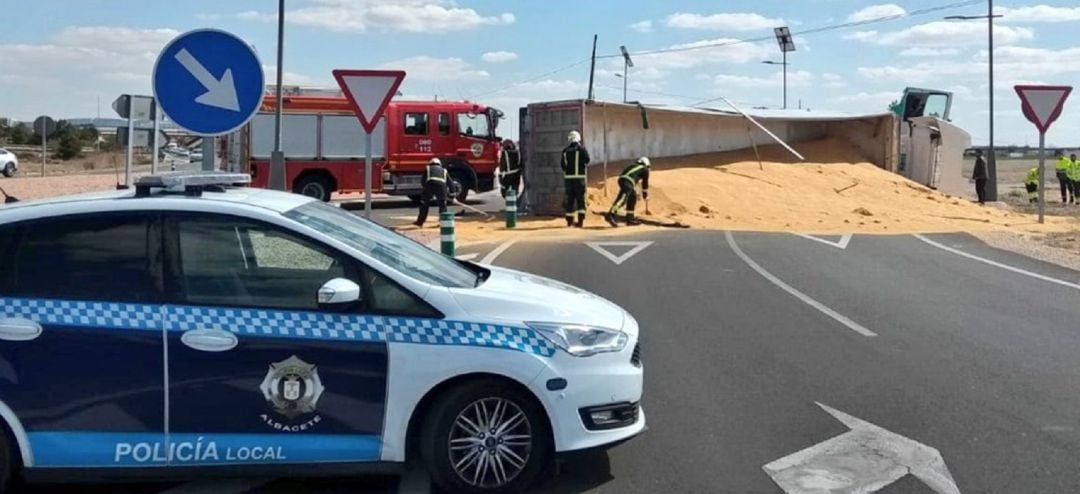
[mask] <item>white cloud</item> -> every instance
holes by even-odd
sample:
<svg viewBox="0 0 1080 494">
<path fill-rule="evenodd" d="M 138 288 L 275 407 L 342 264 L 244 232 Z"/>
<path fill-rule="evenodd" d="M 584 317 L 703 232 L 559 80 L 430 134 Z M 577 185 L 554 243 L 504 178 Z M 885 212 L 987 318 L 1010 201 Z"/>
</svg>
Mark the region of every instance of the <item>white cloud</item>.
<svg viewBox="0 0 1080 494">
<path fill-rule="evenodd" d="M 959 46 L 979 46 L 986 43 L 986 23 L 970 22 L 956 22 L 936 21 L 918 25 L 899 31 L 884 33 L 873 31 L 863 31 L 846 35 L 845 39 L 853 39 L 885 46 L 920 47 L 934 47 L 951 48 Z M 995 29 L 995 42 L 999 45 L 1008 45 L 1034 39 L 1034 32 L 1031 28 L 1000 26 Z"/>
<path fill-rule="evenodd" d="M 312 0 L 312 5 L 286 12 L 286 22 L 294 24 L 345 32 L 390 31 L 399 31 L 419 33 L 442 33 L 468 30 L 487 25 L 513 24 L 516 16 L 508 12 L 496 15 L 482 15 L 473 9 L 460 7 L 454 2 L 447 0 L 398 0 L 391 2 L 383 0 Z M 276 21 L 276 13 L 248 11 L 236 15 L 242 20 Z"/>
<path fill-rule="evenodd" d="M 1080 21 L 1080 7 L 1060 7 L 1044 5 L 1035 5 L 1016 8 L 1001 7 L 995 8 L 995 13 L 1005 15 L 998 22 L 1011 23 L 1049 23 L 1072 22 Z"/>
<path fill-rule="evenodd" d="M 837 74 L 833 73 L 824 73 L 821 77 L 824 87 L 836 89 L 837 88 L 843 88 L 847 86 L 845 79 L 841 76 Z"/>
<path fill-rule="evenodd" d="M 724 74 L 716 75 L 713 79 L 714 84 L 722 88 L 745 89 L 770 88 L 781 88 L 783 85 L 783 77 L 782 73 L 778 72 L 773 75 L 766 77 L 754 77 Z M 802 87 L 809 87 L 816 79 L 815 75 L 807 71 L 796 71 L 787 73 L 787 84 L 789 88 Z"/>
<path fill-rule="evenodd" d="M 467 62 L 459 58 L 439 58 L 427 56 L 415 56 L 382 64 L 380 68 L 402 70 L 408 72 L 408 79 L 419 81 L 470 81 L 487 79 L 490 75 L 487 71 L 476 69 Z"/>
<path fill-rule="evenodd" d="M 848 16 L 848 22 L 861 22 L 890 17 L 896 17 L 903 16 L 907 14 L 906 10 L 901 6 L 894 4 L 880 4 L 868 6 L 853 13 Z"/>
<path fill-rule="evenodd" d="M 783 19 L 770 18 L 754 13 L 723 13 L 708 15 L 685 13 L 676 13 L 669 16 L 666 22 L 669 27 L 684 29 L 715 30 L 720 31 L 752 31 L 772 28 L 787 25 Z"/>
<path fill-rule="evenodd" d="M 719 38 L 688 43 L 676 44 L 669 48 L 681 51 L 647 54 L 632 54 L 636 67 L 635 72 L 651 68 L 658 70 L 685 69 L 710 64 L 742 64 L 760 61 L 775 54 L 776 48 L 775 43 L 743 43 L 738 40 L 729 38 Z M 612 60 L 612 66 L 622 66 L 622 59 Z"/>
<path fill-rule="evenodd" d="M 913 47 L 900 51 L 898 56 L 907 57 L 934 57 L 955 56 L 962 52 L 956 48 L 941 48 L 919 47 Z"/>
<path fill-rule="evenodd" d="M 901 95 L 900 91 L 883 91 L 881 92 L 862 92 L 834 97 L 827 99 L 827 102 L 833 105 L 841 106 L 845 109 L 862 112 L 882 112 L 886 111 L 890 103 L 899 99 Z"/>
<path fill-rule="evenodd" d="M 487 52 L 482 55 L 481 58 L 484 62 L 493 63 L 504 63 L 514 61 L 519 59 L 519 57 L 516 53 L 507 51 L 497 51 L 493 52 Z"/>
<path fill-rule="evenodd" d="M 652 20 L 646 20 L 638 22 L 628 25 L 633 30 L 642 33 L 648 33 L 653 32 L 654 28 Z"/>
<path fill-rule="evenodd" d="M 293 72 L 287 70 L 283 72 L 283 85 L 295 85 L 309 87 L 337 87 L 337 83 L 331 79 L 327 78 L 320 80 L 306 75 Z M 276 65 L 263 65 L 263 69 L 266 79 L 266 84 L 276 84 Z"/>
</svg>

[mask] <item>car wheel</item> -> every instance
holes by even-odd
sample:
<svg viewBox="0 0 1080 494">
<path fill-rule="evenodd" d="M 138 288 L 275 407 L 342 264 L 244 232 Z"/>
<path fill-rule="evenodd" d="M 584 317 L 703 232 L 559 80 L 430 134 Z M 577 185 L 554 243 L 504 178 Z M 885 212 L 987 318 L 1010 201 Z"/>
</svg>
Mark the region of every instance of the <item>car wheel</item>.
<svg viewBox="0 0 1080 494">
<path fill-rule="evenodd" d="M 9 178 L 14 176 L 17 170 L 17 168 L 14 162 L 9 162 L 4 165 L 3 172 L 4 176 Z"/>
<path fill-rule="evenodd" d="M 322 175 L 308 175 L 298 179 L 294 185 L 293 192 L 299 194 L 318 199 L 328 203 L 333 189 L 330 179 Z"/>
<path fill-rule="evenodd" d="M 543 410 L 533 397 L 513 385 L 497 380 L 482 380 L 464 384 L 448 391 L 431 408 L 422 429 L 421 452 L 425 463 L 434 481 L 449 492 L 476 493 L 517 492 L 532 485 L 552 461 L 552 448 L 549 429 Z"/>
</svg>

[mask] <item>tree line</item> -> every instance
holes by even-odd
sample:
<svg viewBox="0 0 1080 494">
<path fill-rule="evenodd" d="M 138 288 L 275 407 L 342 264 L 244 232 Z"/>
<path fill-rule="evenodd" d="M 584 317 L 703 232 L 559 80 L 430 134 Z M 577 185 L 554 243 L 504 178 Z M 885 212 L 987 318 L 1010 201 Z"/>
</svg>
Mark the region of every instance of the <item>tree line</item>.
<svg viewBox="0 0 1080 494">
<path fill-rule="evenodd" d="M 59 159 L 66 160 L 79 157 L 84 146 L 94 146 L 98 141 L 100 134 L 94 126 L 75 126 L 64 120 L 58 120 L 54 131 L 46 136 L 49 142 L 57 143 L 49 147 L 55 147 L 54 157 Z M 0 121 L 0 142 L 5 142 L 10 145 L 41 145 L 42 137 L 29 123 L 21 122 L 12 125 L 6 121 Z"/>
</svg>

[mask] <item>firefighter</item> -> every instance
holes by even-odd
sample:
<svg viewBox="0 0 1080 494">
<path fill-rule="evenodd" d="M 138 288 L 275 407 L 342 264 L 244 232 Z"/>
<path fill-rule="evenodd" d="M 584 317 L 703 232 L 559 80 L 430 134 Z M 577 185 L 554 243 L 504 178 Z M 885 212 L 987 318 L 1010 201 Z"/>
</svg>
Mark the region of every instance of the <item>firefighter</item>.
<svg viewBox="0 0 1080 494">
<path fill-rule="evenodd" d="M 1029 203 L 1034 203 L 1038 202 L 1039 171 L 1037 167 L 1032 167 L 1027 174 L 1024 182 L 1026 191 L 1027 191 L 1029 199 Z"/>
<path fill-rule="evenodd" d="M 438 158 L 434 158 L 429 161 L 423 176 L 423 190 L 419 208 L 419 214 L 415 223 L 416 227 L 423 227 L 427 217 L 430 205 L 437 205 L 440 213 L 447 211 L 447 201 L 448 193 L 447 189 L 448 173 Z"/>
<path fill-rule="evenodd" d="M 1080 161 L 1077 160 L 1077 154 L 1071 154 L 1069 160 L 1069 167 L 1067 168 L 1066 175 L 1070 182 L 1071 199 L 1070 204 L 1076 204 L 1078 195 L 1080 195 Z"/>
<path fill-rule="evenodd" d="M 642 189 L 642 197 L 648 200 L 649 178 L 651 163 L 648 157 L 641 157 L 635 162 L 625 168 L 618 178 L 619 192 L 609 211 L 605 214 L 605 220 L 613 227 L 618 226 L 615 217 L 618 210 L 625 204 L 626 210 L 627 225 L 640 225 L 641 223 L 635 216 L 635 207 L 637 199 L 636 186 L 640 181 Z"/>
<path fill-rule="evenodd" d="M 565 197 L 564 201 L 566 222 L 568 227 L 574 226 L 582 228 L 586 214 L 586 200 L 587 166 L 590 162 L 589 152 L 581 143 L 581 134 L 576 130 L 570 132 L 568 136 L 569 144 L 562 152 L 562 167 L 564 174 Z"/>
<path fill-rule="evenodd" d="M 505 197 L 510 189 L 520 194 L 520 185 L 523 177 L 524 169 L 522 165 L 520 152 L 513 140 L 509 139 L 505 139 L 502 143 L 502 150 L 499 167 L 500 173 L 500 182 L 503 197 Z"/>
<path fill-rule="evenodd" d="M 1056 177 L 1059 181 L 1060 191 L 1062 199 L 1062 204 L 1067 203 L 1071 190 L 1071 185 L 1067 173 L 1070 166 L 1070 160 L 1064 156 L 1063 152 L 1059 151 L 1057 153 L 1058 160 L 1056 164 Z"/>
</svg>

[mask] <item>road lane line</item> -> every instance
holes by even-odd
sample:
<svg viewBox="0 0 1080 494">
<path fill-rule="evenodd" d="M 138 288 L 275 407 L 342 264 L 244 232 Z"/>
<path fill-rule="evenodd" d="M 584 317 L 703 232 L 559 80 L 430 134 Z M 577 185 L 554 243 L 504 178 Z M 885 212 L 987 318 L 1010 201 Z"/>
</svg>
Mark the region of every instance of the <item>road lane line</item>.
<svg viewBox="0 0 1080 494">
<path fill-rule="evenodd" d="M 1066 287 L 1080 290 L 1080 284 L 1073 283 L 1011 266 L 995 261 L 977 256 L 939 243 L 919 234 L 913 234 L 914 237 L 930 245 L 954 254 L 987 264 L 996 267 Z"/>
<path fill-rule="evenodd" d="M 775 285 L 803 302 L 856 332 L 866 337 L 876 337 L 877 334 L 791 286 L 762 267 L 741 250 L 735 241 L 733 235 L 727 230 L 724 234 L 729 245 L 736 255 L 753 270 Z"/>
<path fill-rule="evenodd" d="M 503 253 L 517 242 L 519 238 L 512 238 L 497 247 L 486 255 L 479 263 L 482 264 L 490 265 Z"/>
<path fill-rule="evenodd" d="M 840 235 L 840 239 L 836 242 L 829 241 L 812 235 L 797 233 L 793 233 L 793 235 L 834 247 L 842 250 L 846 249 L 854 234 L 846 234 Z"/>
<path fill-rule="evenodd" d="M 464 261 L 470 261 L 478 257 L 480 255 L 477 253 L 470 253 L 466 254 L 456 255 L 456 259 Z"/>
</svg>

